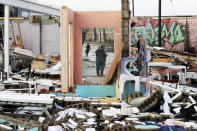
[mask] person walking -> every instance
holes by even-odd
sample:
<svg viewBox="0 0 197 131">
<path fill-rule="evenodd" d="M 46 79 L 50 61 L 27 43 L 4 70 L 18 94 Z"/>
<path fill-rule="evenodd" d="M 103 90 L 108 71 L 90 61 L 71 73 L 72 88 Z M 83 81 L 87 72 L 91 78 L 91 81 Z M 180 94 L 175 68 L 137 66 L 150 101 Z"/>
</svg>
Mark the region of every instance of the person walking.
<svg viewBox="0 0 197 131">
<path fill-rule="evenodd" d="M 105 51 L 105 46 L 103 44 L 101 47 L 101 57 L 100 61 L 101 69 L 101 76 L 103 76 L 104 69 L 105 67 L 106 59 L 107 55 Z"/>
<path fill-rule="evenodd" d="M 89 52 L 91 49 L 90 45 L 91 44 L 87 43 L 85 53 L 86 53 L 86 57 L 88 57 Z"/>
<path fill-rule="evenodd" d="M 99 72 L 101 68 L 101 45 L 99 45 L 95 53 L 96 53 L 96 70 L 97 76 L 100 76 L 100 73 Z"/>
</svg>

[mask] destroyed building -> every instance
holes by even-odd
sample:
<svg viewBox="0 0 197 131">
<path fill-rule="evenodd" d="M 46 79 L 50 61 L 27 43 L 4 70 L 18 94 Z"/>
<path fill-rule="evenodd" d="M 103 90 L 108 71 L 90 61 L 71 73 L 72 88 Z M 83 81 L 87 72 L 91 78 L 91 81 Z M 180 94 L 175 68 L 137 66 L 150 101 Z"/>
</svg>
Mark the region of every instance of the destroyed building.
<svg viewBox="0 0 197 131">
<path fill-rule="evenodd" d="M 89 131 L 123 131 L 148 130 L 152 131 L 177 130 L 197 130 L 197 121 L 197 55 L 196 37 L 197 32 L 196 27 L 196 17 L 162 17 L 160 33 L 158 28 L 159 24 L 157 17 L 130 17 L 129 0 L 122 0 L 121 11 L 76 11 L 64 6 L 59 9 L 27 1 L 17 0 L 14 1 L 10 0 L 4 1 L 0 0 L 0 2 L 4 7 L 4 17 L 0 20 L 1 26 L 0 41 L 1 46 L 0 63 L 1 69 L 0 76 L 0 130 L 9 130 L 50 131 L 69 131 L 74 130 L 81 131 L 85 130 Z M 104 67 L 104 76 L 96 72 L 97 65 L 96 62 L 97 55 L 95 52 L 103 47 L 106 54 L 106 64 Z M 23 8 L 41 13 L 26 17 L 11 17 L 11 12 L 9 16 L 9 7 L 14 7 L 22 12 L 19 8 Z M 161 44 L 158 35 L 161 33 Z M 88 52 L 87 45 L 90 45 Z"/>
</svg>

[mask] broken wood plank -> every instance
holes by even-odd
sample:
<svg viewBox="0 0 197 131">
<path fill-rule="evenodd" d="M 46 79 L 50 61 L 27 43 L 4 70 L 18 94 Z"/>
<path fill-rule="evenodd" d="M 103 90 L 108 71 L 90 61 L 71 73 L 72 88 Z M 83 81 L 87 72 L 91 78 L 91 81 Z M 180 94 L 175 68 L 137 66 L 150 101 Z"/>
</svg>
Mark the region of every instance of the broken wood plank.
<svg viewBox="0 0 197 131">
<path fill-rule="evenodd" d="M 16 46 L 16 42 L 14 30 L 12 20 L 10 20 L 11 29 L 13 42 L 12 46 L 15 47 Z"/>
<path fill-rule="evenodd" d="M 119 88 L 120 90 L 119 83 L 121 72 L 121 62 L 119 62 L 118 65 L 117 79 L 116 92 L 116 98 L 121 98 L 120 95 Z"/>
<path fill-rule="evenodd" d="M 27 50 L 16 47 L 14 49 L 14 53 L 26 56 L 30 57 L 35 58 L 35 56 L 32 52 L 32 51 Z"/>
<path fill-rule="evenodd" d="M 18 31 L 19 35 L 19 41 L 20 39 L 19 45 L 16 45 L 19 47 L 23 49 L 24 49 L 23 40 L 22 39 L 22 35 L 19 22 L 17 22 Z M 18 43 L 17 42 L 17 44 L 18 44 Z"/>
<path fill-rule="evenodd" d="M 73 51 L 73 24 L 72 23 L 68 24 L 70 25 L 70 51 L 69 49 L 70 56 L 69 69 L 69 73 L 70 77 L 69 75 L 70 80 L 69 83 L 69 87 L 72 87 L 73 85 L 73 74 L 74 76 L 73 71 L 73 62 L 74 64 L 73 59 L 73 54 L 74 56 Z"/>
<path fill-rule="evenodd" d="M 30 127 L 32 128 L 33 127 L 38 127 L 38 125 L 34 123 L 30 122 L 23 121 L 18 119 L 12 118 L 8 116 L 2 115 L 0 115 L 0 119 L 4 120 L 15 123 L 16 124 L 17 124 Z"/>
<path fill-rule="evenodd" d="M 114 58 L 109 68 L 108 69 L 103 82 L 104 85 L 108 84 L 111 80 L 115 72 L 115 70 L 117 66 L 119 61 L 120 61 L 122 53 L 122 48 L 123 50 L 124 43 L 123 43 L 120 48 L 121 49 L 117 51 L 120 51 L 116 53 Z"/>
<path fill-rule="evenodd" d="M 41 55 L 37 55 L 39 56 L 36 56 L 36 59 L 40 60 L 45 61 L 46 57 Z M 50 62 L 54 63 L 58 63 L 59 61 L 54 58 L 50 58 Z M 53 57 L 55 56 L 50 56 Z"/>
<path fill-rule="evenodd" d="M 67 67 L 68 63 L 67 56 L 68 52 L 67 54 L 67 8 L 66 6 L 62 6 L 61 12 L 61 16 L 60 21 L 61 19 L 61 24 L 60 28 L 61 32 L 60 36 L 61 42 L 60 40 L 61 44 L 60 42 L 61 47 L 60 50 L 61 48 L 60 54 L 61 52 L 61 80 L 62 92 L 68 92 L 68 82 L 67 73 L 68 75 Z"/>
</svg>

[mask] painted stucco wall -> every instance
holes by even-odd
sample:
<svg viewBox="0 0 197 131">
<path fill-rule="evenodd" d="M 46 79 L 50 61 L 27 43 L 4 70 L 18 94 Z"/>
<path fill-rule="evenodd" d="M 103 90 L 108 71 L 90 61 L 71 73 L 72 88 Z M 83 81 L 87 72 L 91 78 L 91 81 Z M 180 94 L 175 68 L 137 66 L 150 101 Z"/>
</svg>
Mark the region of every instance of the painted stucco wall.
<svg viewBox="0 0 197 131">
<path fill-rule="evenodd" d="M 117 53 L 121 44 L 121 11 L 95 11 L 91 12 L 90 11 L 86 12 L 75 12 L 74 21 L 75 21 L 74 26 L 74 84 L 81 84 L 82 82 L 82 29 L 85 28 L 95 28 L 93 27 L 101 28 L 105 27 L 106 28 L 113 28 L 114 30 L 114 49 L 115 53 Z"/>
<path fill-rule="evenodd" d="M 166 49 L 175 50 L 182 52 L 184 51 L 192 53 L 197 53 L 197 18 L 195 17 L 166 17 L 162 18 L 162 47 L 165 47 Z M 158 22 L 157 18 L 147 17 L 139 17 L 131 20 L 131 21 L 135 21 L 136 25 L 136 26 L 132 31 L 132 37 L 131 35 L 134 45 L 137 41 L 139 37 L 139 35 L 143 34 L 143 35 L 147 40 L 148 44 L 151 46 L 158 46 Z"/>
</svg>

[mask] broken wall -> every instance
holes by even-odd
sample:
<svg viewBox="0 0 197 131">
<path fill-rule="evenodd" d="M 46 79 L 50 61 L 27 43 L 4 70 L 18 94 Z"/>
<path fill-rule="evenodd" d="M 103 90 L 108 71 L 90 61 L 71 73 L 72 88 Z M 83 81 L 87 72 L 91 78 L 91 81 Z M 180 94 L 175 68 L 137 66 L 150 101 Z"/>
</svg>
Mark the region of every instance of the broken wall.
<svg viewBox="0 0 197 131">
<path fill-rule="evenodd" d="M 54 22 L 49 22 L 52 20 L 41 20 L 43 21 L 41 25 L 39 24 L 41 23 L 33 23 L 29 20 L 24 20 L 26 21 L 21 20 L 23 21 L 20 21 L 20 25 L 22 36 L 24 46 L 25 47 L 23 48 L 31 51 L 35 54 L 37 55 L 41 54 L 45 55 L 46 54 L 56 55 L 60 54 L 60 30 L 59 23 L 52 21 Z M 18 31 L 16 22 L 14 20 L 13 24 L 14 28 L 15 36 L 18 35 Z M 10 38 L 12 38 L 11 29 L 10 30 Z M 12 45 L 12 40 L 10 40 L 10 45 Z M 41 42 L 41 46 L 40 47 L 40 42 Z M 41 41 L 40 40 L 41 38 Z"/>
<path fill-rule="evenodd" d="M 192 53 L 197 53 L 197 18 L 195 17 L 163 17 L 162 20 L 162 33 L 161 31 L 162 37 L 162 47 L 163 47 L 170 50 L 175 50 L 180 52 L 184 52 L 184 51 Z M 131 35 L 133 42 L 132 42 L 135 46 L 141 34 L 143 37 L 147 39 L 147 44 L 151 46 L 157 46 L 159 45 L 158 36 L 158 19 L 153 17 L 137 17 L 133 19 L 130 21 L 135 21 L 136 25 L 134 29 L 133 28 L 131 33 L 135 35 Z"/>
</svg>

